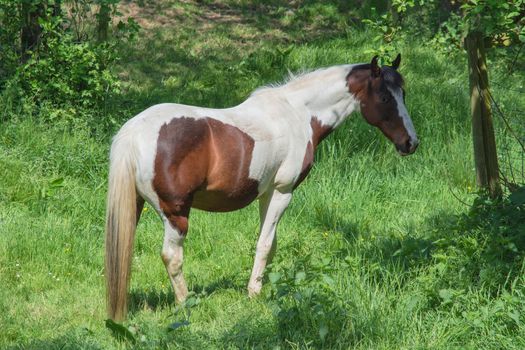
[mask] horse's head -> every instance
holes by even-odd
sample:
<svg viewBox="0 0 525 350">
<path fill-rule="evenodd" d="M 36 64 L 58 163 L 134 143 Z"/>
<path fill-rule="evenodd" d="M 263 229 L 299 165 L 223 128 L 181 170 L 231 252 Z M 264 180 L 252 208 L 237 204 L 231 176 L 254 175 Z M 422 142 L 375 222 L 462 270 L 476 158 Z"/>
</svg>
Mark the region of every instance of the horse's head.
<svg viewBox="0 0 525 350">
<path fill-rule="evenodd" d="M 361 112 L 365 119 L 368 123 L 379 128 L 385 136 L 395 144 L 396 148 L 401 155 L 413 154 L 419 144 L 414 127 L 405 105 L 405 93 L 403 89 L 403 78 L 397 70 L 401 59 L 399 54 L 390 66 L 378 67 L 377 56 L 373 57 L 371 63 L 357 66 L 352 69 L 347 78 L 348 86 L 351 93 L 358 99 Z"/>
</svg>

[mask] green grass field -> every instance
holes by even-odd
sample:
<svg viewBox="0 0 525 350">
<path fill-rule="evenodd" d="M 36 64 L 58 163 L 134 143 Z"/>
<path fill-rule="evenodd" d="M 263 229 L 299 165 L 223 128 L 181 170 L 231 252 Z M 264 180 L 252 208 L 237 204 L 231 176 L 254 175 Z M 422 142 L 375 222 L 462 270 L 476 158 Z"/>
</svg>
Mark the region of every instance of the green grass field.
<svg viewBox="0 0 525 350">
<path fill-rule="evenodd" d="M 80 126 L 48 125 L 24 114 L 3 124 L 0 130 L 0 349 L 108 349 L 113 348 L 162 349 L 351 349 L 525 349 L 525 285 L 523 263 L 525 248 L 525 215 L 522 207 L 490 203 L 476 193 L 472 154 L 466 57 L 444 54 L 414 39 L 397 44 L 403 58 L 401 69 L 407 82 L 407 105 L 422 143 L 413 156 L 401 158 L 386 139 L 356 114 L 324 141 L 316 156 L 317 161 L 307 180 L 298 188 L 278 230 L 278 251 L 260 298 L 248 299 L 246 288 L 254 256 L 258 227 L 257 204 L 236 212 L 221 215 L 193 210 L 185 250 L 185 276 L 192 294 L 185 306 L 176 306 L 160 254 L 163 232 L 161 222 L 149 206 L 145 208 L 136 235 L 130 296 L 130 315 L 124 325 L 133 335 L 121 341 L 105 326 L 104 247 L 104 225 L 108 151 L 112 135 L 124 121 L 152 104 L 168 101 L 222 108 L 241 102 L 254 88 L 286 78 L 288 72 L 330 65 L 370 61 L 374 34 L 342 24 L 331 6 L 290 14 L 278 7 L 266 7 L 255 11 L 243 2 L 163 2 L 159 6 L 129 7 L 143 27 L 136 42 L 121 45 L 119 71 L 126 92 L 110 104 L 111 112 L 123 110 L 112 132 L 99 132 Z M 508 74 L 496 58 L 490 63 L 495 95 L 504 111 L 525 110 L 522 90 L 525 73 Z"/>
</svg>

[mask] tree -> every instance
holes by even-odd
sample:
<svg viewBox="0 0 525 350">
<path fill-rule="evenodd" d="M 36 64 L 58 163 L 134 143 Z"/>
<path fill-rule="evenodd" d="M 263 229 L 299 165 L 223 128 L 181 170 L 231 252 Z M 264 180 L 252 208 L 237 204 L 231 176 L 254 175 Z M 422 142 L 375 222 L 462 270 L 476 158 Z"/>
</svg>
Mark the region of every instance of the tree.
<svg viewBox="0 0 525 350">
<path fill-rule="evenodd" d="M 424 32 L 432 24 L 423 20 L 421 14 L 427 14 L 428 18 L 440 18 L 444 15 L 444 20 L 440 22 L 432 40 L 436 44 L 446 45 L 447 49 L 462 47 L 458 43 L 464 42 L 469 64 L 469 81 L 471 96 L 471 108 L 474 154 L 478 186 L 487 190 L 490 196 L 494 198 L 500 197 L 502 193 L 499 181 L 499 171 L 496 144 L 492 119 L 487 63 L 485 56 L 485 47 L 495 45 L 511 45 L 515 43 L 525 43 L 525 0 L 391 0 L 386 13 L 374 19 L 367 19 L 363 21 L 381 33 L 379 37 L 384 43 L 378 47 L 381 54 L 388 54 L 395 51 L 393 45 L 394 37 L 410 27 L 412 33 Z M 409 24 L 403 22 L 409 12 L 418 20 Z"/>
<path fill-rule="evenodd" d="M 117 0 L 96 0 L 99 5 L 99 10 L 96 16 L 97 18 L 97 39 L 99 43 L 107 41 L 108 37 L 108 31 L 112 13 L 114 13 L 116 9 L 116 6 L 119 1 Z"/>
<path fill-rule="evenodd" d="M 499 198 L 502 193 L 499 181 L 499 170 L 491 107 L 487 65 L 485 51 L 485 42 L 494 43 L 494 38 L 510 38 L 513 34 L 519 40 L 525 41 L 525 30 L 515 25 L 516 20 L 524 9 L 525 1 L 521 0 L 498 1 L 486 0 L 466 1 L 461 7 L 464 22 L 465 46 L 468 56 L 470 89 L 471 97 L 471 109 L 473 136 L 474 154 L 476 169 L 477 185 L 486 189 L 492 198 Z"/>
<path fill-rule="evenodd" d="M 108 32 L 110 17 L 110 13 L 111 9 L 109 3 L 106 1 L 101 1 L 99 10 L 97 14 L 97 38 L 98 42 L 105 42 L 108 37 Z"/>
<path fill-rule="evenodd" d="M 23 0 L 21 4 L 21 15 L 22 23 L 20 36 L 21 50 L 21 61 L 26 62 L 30 56 L 30 52 L 38 47 L 41 38 L 42 28 L 39 22 L 39 19 L 44 17 L 46 13 L 48 4 L 46 0 L 35 1 L 29 0 Z"/>
<path fill-rule="evenodd" d="M 487 189 L 492 198 L 496 198 L 501 196 L 501 188 L 499 182 L 499 170 L 491 107 L 487 67 L 484 44 L 484 38 L 481 32 L 477 31 L 471 31 L 465 39 L 465 46 L 468 56 L 470 93 L 471 99 L 471 110 L 473 142 L 476 176 L 478 186 Z"/>
</svg>

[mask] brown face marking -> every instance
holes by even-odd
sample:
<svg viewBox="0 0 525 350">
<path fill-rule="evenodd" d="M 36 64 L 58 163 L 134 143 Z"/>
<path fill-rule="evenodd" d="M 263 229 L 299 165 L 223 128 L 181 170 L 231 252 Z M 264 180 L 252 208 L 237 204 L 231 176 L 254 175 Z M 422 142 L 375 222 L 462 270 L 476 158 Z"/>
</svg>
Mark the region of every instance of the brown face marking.
<svg viewBox="0 0 525 350">
<path fill-rule="evenodd" d="M 359 100 L 361 109 L 361 113 L 368 123 L 379 128 L 385 136 L 389 139 L 397 146 L 406 144 L 410 138 L 401 117 L 398 113 L 397 102 L 388 89 L 387 84 L 401 88 L 402 86 L 402 77 L 392 68 L 383 65 L 378 76 L 374 76 L 372 72 L 370 63 L 354 67 L 347 77 L 347 84 L 349 88 L 349 92 L 355 95 Z"/>
<path fill-rule="evenodd" d="M 257 197 L 258 181 L 248 178 L 254 142 L 251 137 L 235 127 L 211 118 L 197 119 L 182 117 L 175 118 L 160 128 L 157 143 L 157 152 L 154 165 L 155 174 L 153 180 L 153 187 L 159 198 L 160 207 L 172 225 L 185 234 L 187 230 L 190 207 L 211 211 L 231 211 L 244 207 Z"/>
<path fill-rule="evenodd" d="M 322 140 L 329 135 L 332 130 L 332 128 L 328 126 L 323 126 L 320 122 L 316 117 L 312 117 L 310 122 L 310 126 L 312 130 L 312 140 L 308 142 L 306 148 L 300 175 L 299 176 L 294 185 L 294 189 L 304 180 L 310 171 L 313 165 L 315 149 Z"/>
</svg>

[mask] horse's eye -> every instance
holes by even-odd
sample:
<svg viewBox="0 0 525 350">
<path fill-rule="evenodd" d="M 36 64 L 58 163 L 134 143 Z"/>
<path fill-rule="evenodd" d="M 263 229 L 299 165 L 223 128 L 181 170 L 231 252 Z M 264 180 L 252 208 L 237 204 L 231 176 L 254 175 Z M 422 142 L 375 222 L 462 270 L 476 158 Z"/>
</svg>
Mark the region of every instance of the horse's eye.
<svg viewBox="0 0 525 350">
<path fill-rule="evenodd" d="M 381 98 L 381 103 L 388 103 L 390 101 L 391 97 L 388 95 L 382 95 Z"/>
</svg>

